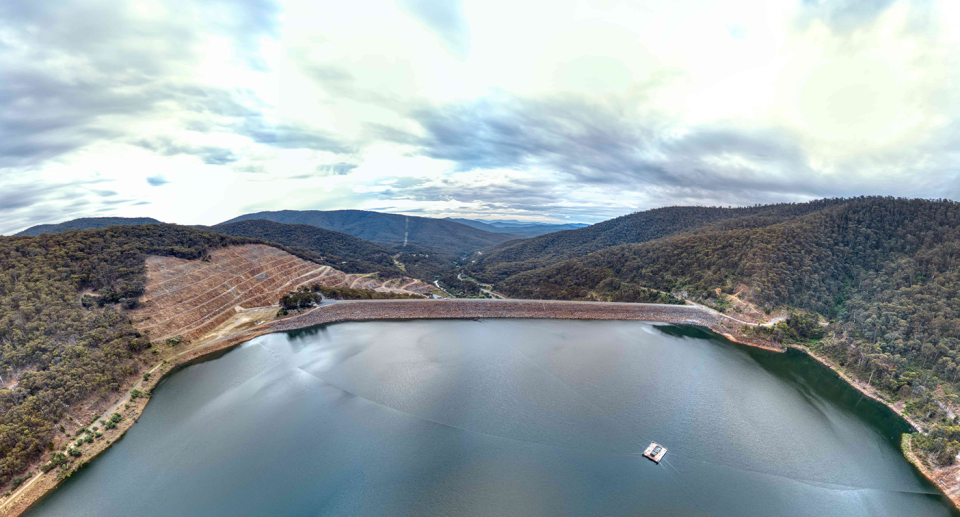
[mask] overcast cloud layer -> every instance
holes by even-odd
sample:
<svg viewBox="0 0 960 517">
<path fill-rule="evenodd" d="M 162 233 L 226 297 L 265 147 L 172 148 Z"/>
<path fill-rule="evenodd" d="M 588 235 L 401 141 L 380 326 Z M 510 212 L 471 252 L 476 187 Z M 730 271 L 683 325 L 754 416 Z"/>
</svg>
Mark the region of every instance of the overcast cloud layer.
<svg viewBox="0 0 960 517">
<path fill-rule="evenodd" d="M 677 204 L 739 205 L 867 194 L 960 199 L 960 36 L 960 2 L 924 0 L 591 1 L 417 0 L 342 2 L 249 0 L 4 0 L 0 12 L 0 233 L 12 233 L 31 225 L 88 216 L 148 216 L 171 222 L 210 224 L 254 210 L 360 208 L 422 215 L 594 222 L 638 210 Z"/>
</svg>

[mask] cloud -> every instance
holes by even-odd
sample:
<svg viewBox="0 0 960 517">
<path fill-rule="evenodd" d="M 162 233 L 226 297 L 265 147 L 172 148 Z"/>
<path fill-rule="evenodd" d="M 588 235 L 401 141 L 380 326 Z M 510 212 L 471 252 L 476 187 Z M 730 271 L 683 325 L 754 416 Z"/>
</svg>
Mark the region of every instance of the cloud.
<svg viewBox="0 0 960 517">
<path fill-rule="evenodd" d="M 431 30 L 442 40 L 449 51 L 458 57 L 463 58 L 468 54 L 470 45 L 469 26 L 464 14 L 461 0 L 398 0 L 399 5 Z"/>
<path fill-rule="evenodd" d="M 156 175 L 152 176 L 148 176 L 146 179 L 147 183 L 152 186 L 161 186 L 170 183 L 170 181 L 166 179 L 163 175 Z"/>
<path fill-rule="evenodd" d="M 382 137 L 414 146 L 419 154 L 452 162 L 457 171 L 496 169 L 559 171 L 575 182 L 629 186 L 652 184 L 680 187 L 694 181 L 706 188 L 728 189 L 740 187 L 747 167 L 743 164 L 730 174 L 724 174 L 717 163 L 704 163 L 710 159 L 741 157 L 752 162 L 781 162 L 795 171 L 804 166 L 804 153 L 785 135 L 744 132 L 727 128 L 697 128 L 681 136 L 673 135 L 676 129 L 652 119 L 645 121 L 631 113 L 634 106 L 596 101 L 583 96 L 565 95 L 532 99 L 505 95 L 494 95 L 472 102 L 422 108 L 410 114 L 423 130 L 421 135 L 405 132 L 379 132 Z"/>
<path fill-rule="evenodd" d="M 960 60 L 946 20 L 956 19 L 950 3 L 921 0 L 789 0 L 779 7 L 747 0 L 738 7 L 708 3 L 584 2 L 571 9 L 552 3 L 494 2 L 477 10 L 461 1 L 380 0 L 328 9 L 299 0 L 47 0 L 0 1 L 0 213 L 6 226 L 25 224 L 46 213 L 45 221 L 124 210 L 150 201 L 164 219 L 197 224 L 196 218 L 225 216 L 255 201 L 260 209 L 276 208 L 277 203 L 313 204 L 309 208 L 385 206 L 412 213 L 505 218 L 545 214 L 591 220 L 666 204 L 749 204 L 843 195 L 959 196 L 960 153 L 956 88 Z M 144 190 L 142 176 L 154 187 L 175 179 L 174 187 Z M 304 178 L 292 196 L 289 181 Z"/>
<path fill-rule="evenodd" d="M 241 121 L 234 127 L 235 133 L 251 138 L 255 142 L 281 149 L 308 149 L 343 154 L 354 152 L 355 148 L 328 132 L 301 124 L 281 123 L 271 123 L 264 117 L 259 115 L 246 118 Z"/>
<path fill-rule="evenodd" d="M 207 145 L 197 145 L 180 142 L 168 137 L 158 137 L 139 140 L 134 144 L 165 156 L 190 155 L 197 157 L 205 164 L 222 165 L 233 163 L 240 159 L 230 148 Z"/>
<path fill-rule="evenodd" d="M 845 34 L 871 25 L 890 8 L 898 2 L 898 0 L 800 0 L 799 20 L 802 25 L 806 25 L 812 20 L 819 20 L 836 32 Z M 912 6 L 924 8 L 930 6 L 931 2 L 924 0 L 899 0 Z"/>
<path fill-rule="evenodd" d="M 896 151 L 877 159 L 872 156 L 855 156 L 836 161 L 826 168 L 805 148 L 802 136 L 778 126 L 744 127 L 726 123 L 691 125 L 667 123 L 655 116 L 639 116 L 639 106 L 627 101 L 608 101 L 568 94 L 533 98 L 496 94 L 472 101 L 421 107 L 409 113 L 420 131 L 378 128 L 378 136 L 413 148 L 415 154 L 451 162 L 455 172 L 514 170 L 532 172 L 550 181 L 535 183 L 468 187 L 438 182 L 413 189 L 410 199 L 511 200 L 514 206 L 544 206 L 557 201 L 561 191 L 544 189 L 546 185 L 566 184 L 606 190 L 619 197 L 626 192 L 636 192 L 649 202 L 672 204 L 675 199 L 693 204 L 786 201 L 838 195 L 858 195 L 864 192 L 921 196 L 937 186 L 918 178 L 933 176 L 947 164 L 929 161 L 919 166 L 914 152 Z M 383 194 L 401 195 L 395 188 Z M 829 169 L 841 170 L 840 176 Z"/>
<path fill-rule="evenodd" d="M 335 175 L 346 175 L 358 167 L 358 165 L 352 163 L 340 162 L 340 163 L 320 165 L 316 167 L 316 171 Z"/>
<path fill-rule="evenodd" d="M 133 203 L 135 200 L 111 190 L 98 188 L 103 182 L 95 179 L 49 182 L 6 180 L 0 176 L 0 205 L 3 211 L 3 216 L 0 220 L 0 234 L 8 235 L 33 225 L 99 213 L 105 209 L 113 210 L 115 206 Z"/>
<path fill-rule="evenodd" d="M 5 45 L 0 46 L 0 83 L 5 84 L 0 96 L 0 168 L 34 165 L 101 140 L 114 139 L 131 131 L 131 121 L 177 114 L 172 105 L 187 106 L 204 102 L 204 87 L 191 77 L 190 69 L 199 65 L 204 57 L 204 48 L 210 37 L 223 36 L 231 41 L 236 58 L 248 66 L 258 66 L 260 38 L 277 34 L 279 8 L 274 2 L 262 0 L 226 1 L 175 0 L 153 5 L 154 13 L 137 11 L 151 6 L 113 0 L 57 0 L 55 7 L 22 0 L 10 0 L 0 3 L 0 30 Z"/>
</svg>

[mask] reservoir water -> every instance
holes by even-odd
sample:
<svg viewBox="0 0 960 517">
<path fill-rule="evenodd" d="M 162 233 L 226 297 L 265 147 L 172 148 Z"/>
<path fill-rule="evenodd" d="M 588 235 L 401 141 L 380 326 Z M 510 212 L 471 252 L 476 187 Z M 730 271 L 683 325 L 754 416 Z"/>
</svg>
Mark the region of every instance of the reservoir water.
<svg viewBox="0 0 960 517">
<path fill-rule="evenodd" d="M 901 456 L 898 439 L 907 426 L 885 407 L 860 395 L 829 371 L 801 353 L 778 354 L 739 346 L 698 330 L 636 322 L 526 320 L 353 322 L 260 337 L 211 360 L 185 367 L 161 382 L 141 419 L 122 440 L 34 507 L 29 517 L 178 516 L 342 516 L 419 515 L 468 516 L 644 515 L 657 516 L 956 516 L 946 499 Z M 670 448 L 660 466 L 639 455 L 652 440 Z"/>
</svg>

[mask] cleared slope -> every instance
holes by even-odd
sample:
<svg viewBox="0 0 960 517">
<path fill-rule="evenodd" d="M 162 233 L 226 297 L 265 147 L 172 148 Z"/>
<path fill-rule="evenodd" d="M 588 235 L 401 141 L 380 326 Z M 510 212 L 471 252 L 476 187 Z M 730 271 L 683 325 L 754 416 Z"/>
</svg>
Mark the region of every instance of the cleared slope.
<svg viewBox="0 0 960 517">
<path fill-rule="evenodd" d="M 511 235 L 489 232 L 447 220 L 356 210 L 320 211 L 285 211 L 261 212 L 243 215 L 220 224 L 225 224 L 254 219 L 261 219 L 290 224 L 305 224 L 344 233 L 369 241 L 393 244 L 408 244 L 426 246 L 448 255 L 454 255 L 487 247 L 515 238 Z"/>
<path fill-rule="evenodd" d="M 141 302 L 143 307 L 129 313 L 137 328 L 154 340 L 180 335 L 188 339 L 199 338 L 228 320 L 240 310 L 275 305 L 281 296 L 300 286 L 318 283 L 326 286 L 345 287 L 412 294 L 429 293 L 434 287 L 411 278 L 402 278 L 385 281 L 366 276 L 347 274 L 333 268 L 306 261 L 276 248 L 264 245 L 242 245 L 212 251 L 204 261 L 192 261 L 169 257 L 151 256 L 147 258 L 147 280 Z"/>
<path fill-rule="evenodd" d="M 15 236 L 34 236 L 45 234 L 58 233 L 73 230 L 101 229 L 113 226 L 129 226 L 134 225 L 157 224 L 162 222 L 152 218 L 99 217 L 101 218 L 80 218 L 56 224 L 43 224 L 34 226 L 15 234 Z"/>
</svg>

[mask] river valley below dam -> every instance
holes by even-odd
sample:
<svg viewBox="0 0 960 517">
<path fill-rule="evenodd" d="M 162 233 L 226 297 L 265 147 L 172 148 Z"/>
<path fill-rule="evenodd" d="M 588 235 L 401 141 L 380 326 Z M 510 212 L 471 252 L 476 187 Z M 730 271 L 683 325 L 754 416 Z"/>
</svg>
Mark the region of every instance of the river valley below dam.
<svg viewBox="0 0 960 517">
<path fill-rule="evenodd" d="M 778 353 L 735 344 L 697 328 L 628 321 L 525 320 L 422 320 L 342 323 L 262 336 L 179 370 L 161 382 L 140 419 L 119 442 L 24 513 L 30 517 L 177 516 L 319 516 L 442 515 L 446 516 L 619 515 L 680 516 L 960 516 L 944 495 L 903 458 L 898 445 L 908 425 L 882 404 L 867 398 L 814 359 L 794 350 Z M 660 465 L 640 456 L 653 440 L 669 448 Z"/>
</svg>

